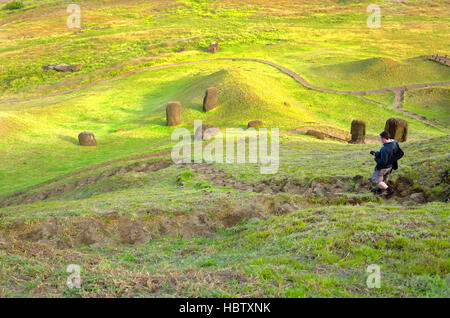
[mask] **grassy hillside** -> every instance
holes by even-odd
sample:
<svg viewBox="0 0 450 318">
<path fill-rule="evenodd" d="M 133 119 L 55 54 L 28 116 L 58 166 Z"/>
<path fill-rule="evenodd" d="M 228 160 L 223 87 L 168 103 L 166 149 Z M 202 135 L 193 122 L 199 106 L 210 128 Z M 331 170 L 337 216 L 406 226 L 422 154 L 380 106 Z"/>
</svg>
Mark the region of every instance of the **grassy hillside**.
<svg viewBox="0 0 450 318">
<path fill-rule="evenodd" d="M 0 293 L 5 296 L 226 296 L 240 297 L 247 296 L 307 297 L 390 296 L 429 297 L 448 296 L 448 204 L 443 202 L 420 205 L 405 198 L 383 203 L 364 190 L 357 190 L 358 181 L 351 181 L 355 174 L 369 175 L 373 165 L 367 153 L 371 145 L 352 149 L 333 142 L 315 142 L 309 137 L 288 137 L 282 144 L 280 173 L 273 179 L 257 181 L 260 176 L 255 165 L 222 165 L 219 171 L 210 166 L 179 166 L 158 157 L 114 163 L 62 179 L 24 194 L 22 205 L 1 208 L 0 247 L 8 252 L 0 258 L 2 266 Z M 449 191 L 444 172 L 449 170 L 447 148 L 448 138 L 404 144 L 407 155 L 394 179 L 406 176 L 414 181 L 413 191 L 426 191 L 428 197 L 440 200 Z M 81 264 L 83 285 L 81 290 L 67 288 L 65 268 L 69 263 Z M 383 281 L 381 289 L 368 289 L 365 283 L 367 276 L 366 267 L 371 264 L 381 265 Z M 298 190 L 283 189 L 272 192 L 285 178 L 298 183 Z M 312 184 L 331 185 L 330 192 L 318 193 Z M 327 155 L 317 158 L 318 151 L 326 151 Z M 299 147 L 304 155 L 298 160 Z M 27 266 L 17 266 L 18 260 Z M 354 158 L 349 166 L 348 156 Z"/>
<path fill-rule="evenodd" d="M 2 259 L 3 274 L 0 279 L 0 293 L 4 296 L 39 296 L 44 294 L 48 296 L 151 297 L 183 296 L 188 297 L 350 297 L 370 296 L 409 297 L 448 297 L 448 221 L 448 205 L 434 204 L 421 207 L 410 208 L 365 206 L 357 207 L 332 207 L 307 209 L 279 217 L 273 217 L 263 221 L 253 221 L 226 231 L 214 238 L 168 238 L 156 239 L 138 247 L 100 247 L 82 248 L 70 253 L 50 245 L 17 242 Z M 82 263 L 82 290 L 70 289 L 65 286 L 66 275 L 64 270 L 68 263 Z M 381 265 L 382 284 L 380 289 L 370 289 L 366 288 L 367 266 L 374 263 Z M 25 265 L 17 269 L 18 260 Z"/>
<path fill-rule="evenodd" d="M 409 84 L 447 81 L 450 76 L 450 68 L 430 60 L 423 56 L 399 61 L 380 57 L 335 64 L 331 64 L 308 69 L 305 73 L 311 81 L 321 86 L 339 89 L 355 90 L 368 89 L 376 89 L 384 87 L 395 87 Z"/>
<path fill-rule="evenodd" d="M 404 108 L 408 110 L 424 116 L 430 120 L 446 127 L 450 127 L 450 109 L 449 105 L 450 95 L 450 91 L 448 87 L 438 88 L 430 88 L 411 91 L 406 93 L 405 97 Z"/>
<path fill-rule="evenodd" d="M 10 104 L 0 104 L 2 125 L 0 147 L 5 152 L 0 167 L 0 177 L 4 180 L 0 186 L 0 193 L 9 194 L 87 166 L 105 161 L 168 149 L 173 145 L 168 143 L 173 129 L 165 126 L 165 104 L 172 100 L 180 100 L 184 107 L 183 113 L 184 125 L 192 131 L 195 119 L 224 128 L 231 127 L 245 127 L 250 120 L 262 120 L 267 127 L 276 127 L 284 131 L 312 125 L 328 126 L 348 131 L 352 119 L 357 118 L 367 121 L 367 134 L 377 135 L 383 128 L 385 120 L 393 116 L 405 117 L 392 109 L 361 100 L 357 97 L 318 92 L 306 89 L 289 77 L 269 66 L 248 62 L 209 62 L 199 65 L 178 66 L 170 69 L 150 70 L 67 95 Z M 206 114 L 201 111 L 205 88 L 216 85 L 220 91 L 219 108 Z M 442 136 L 443 132 L 428 126 L 414 119 L 408 118 L 410 122 L 410 138 Z M 84 130 L 93 131 L 99 144 L 97 148 L 79 148 L 77 135 Z M 127 131 L 115 132 L 119 128 Z M 283 105 L 286 100 L 290 107 Z"/>
<path fill-rule="evenodd" d="M 449 266 L 448 249 L 450 184 L 448 86 L 407 90 L 401 107 L 438 124 L 440 128 L 393 108 L 396 95 L 392 92 L 362 96 L 338 94 L 309 89 L 275 67 L 254 61 L 223 60 L 146 70 L 61 95 L 0 104 L 0 296 L 41 296 L 60 297 L 97 296 L 182 297 L 448 297 Z M 24 0 L 22 8 L 0 10 L 0 100 L 59 93 L 144 67 L 222 57 L 266 59 L 293 70 L 315 86 L 346 90 L 378 89 L 418 83 L 450 81 L 450 68 L 426 59 L 428 55 L 448 50 L 448 3 L 425 0 L 406 2 L 387 0 L 378 2 L 382 9 L 382 28 L 372 30 L 366 26 L 368 1 L 180 0 L 176 1 L 92 0 L 77 1 L 82 11 L 82 29 L 67 29 L 66 0 Z M 165 106 L 168 101 L 182 102 L 183 127 L 193 132 L 194 119 L 225 128 L 245 128 L 250 120 L 262 120 L 267 128 L 280 128 L 280 164 L 274 175 L 262 175 L 259 164 L 197 164 L 175 165 L 170 157 L 172 127 L 166 127 Z M 368 151 L 379 149 L 378 136 L 391 116 L 408 120 L 408 141 L 401 144 L 405 155 L 390 181 L 397 195 L 388 201 L 371 193 L 368 179 L 375 164 Z M 348 144 L 351 120 L 366 121 L 367 144 Z M 82 289 L 68 289 L 66 266 L 73 263 L 82 266 Z M 219 88 L 218 108 L 206 113 L 202 112 L 202 101 L 207 87 Z M 381 265 L 382 288 L 368 289 L 366 267 L 371 264 Z M 46 63 L 82 64 L 80 72 L 60 73 L 41 69 Z M 81 147 L 76 136 L 85 130 L 94 132 L 98 147 Z M 311 128 L 329 134 L 323 141 L 304 134 Z M 220 50 L 214 55 L 205 51 L 212 41 L 220 42 Z"/>
<path fill-rule="evenodd" d="M 264 0 L 250 1 L 158 1 L 146 2 L 130 0 L 100 1 L 79 1 L 82 12 L 82 27 L 79 31 L 67 28 L 66 22 L 68 15 L 66 1 L 24 1 L 25 8 L 11 11 L 1 9 L 2 28 L 0 34 L 0 61 L 3 66 L 0 72 L 0 89 L 3 97 L 28 95 L 57 91 L 107 77 L 134 68 L 174 61 L 196 59 L 207 56 L 204 51 L 211 41 L 219 41 L 222 48 L 217 56 L 241 56 L 266 58 L 291 68 L 301 74 L 307 72 L 310 68 L 352 62 L 359 60 L 378 58 L 397 61 L 446 51 L 449 35 L 446 31 L 448 20 L 445 2 L 435 6 L 434 1 L 415 1 L 411 3 L 392 1 L 379 2 L 382 9 L 382 29 L 369 29 L 366 25 L 367 16 L 366 8 L 370 1 L 346 2 L 330 0 L 325 1 L 277 2 Z M 42 72 L 41 66 L 49 63 L 70 63 L 83 65 L 83 69 L 78 73 L 67 74 Z M 396 82 L 396 74 L 388 75 L 394 84 L 406 79 L 413 83 L 421 81 L 423 72 L 430 74 L 439 67 L 429 62 L 416 72 L 408 72 Z M 374 77 L 367 77 L 350 85 L 362 88 L 378 85 L 387 76 L 378 72 Z M 330 73 L 332 81 L 329 85 L 345 85 L 349 82 Z M 309 71 L 312 80 L 320 80 Z M 433 79 L 441 75 L 429 75 Z"/>
</svg>

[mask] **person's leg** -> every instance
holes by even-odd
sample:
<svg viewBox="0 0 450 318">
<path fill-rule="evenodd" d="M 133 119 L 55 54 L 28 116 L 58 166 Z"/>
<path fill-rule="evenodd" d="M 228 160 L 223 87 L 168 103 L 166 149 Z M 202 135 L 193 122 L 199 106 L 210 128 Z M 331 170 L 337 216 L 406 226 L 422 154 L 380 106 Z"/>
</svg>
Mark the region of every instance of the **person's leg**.
<svg viewBox="0 0 450 318">
<path fill-rule="evenodd" d="M 387 182 L 389 178 L 389 176 L 392 170 L 392 168 L 387 168 L 389 169 L 382 169 L 381 173 L 383 176 L 383 178 L 379 185 L 381 188 L 381 186 L 385 187 L 384 190 L 386 190 L 385 198 L 389 198 L 393 196 L 394 194 L 394 192 L 392 188 L 387 185 Z"/>
<path fill-rule="evenodd" d="M 383 179 L 383 175 L 380 173 L 381 171 L 375 168 L 371 177 L 371 181 L 376 185 L 371 191 L 376 194 L 381 194 L 381 193 L 384 189 L 380 187 L 380 181 L 384 180 Z"/>
<path fill-rule="evenodd" d="M 379 170 L 379 176 L 378 185 L 381 189 L 386 190 L 388 187 L 387 182 L 387 178 L 386 180 L 389 170 L 390 169 L 383 169 Z"/>
<path fill-rule="evenodd" d="M 378 175 L 379 171 L 375 168 L 371 176 L 371 179 L 372 183 L 377 184 L 378 182 Z"/>
<path fill-rule="evenodd" d="M 382 190 L 386 190 L 388 187 L 388 186 L 384 181 L 380 181 L 378 184 L 378 187 L 382 189 Z"/>
<path fill-rule="evenodd" d="M 392 168 L 389 168 L 386 173 L 387 174 L 384 174 L 383 178 L 383 182 L 387 184 L 389 180 L 390 175 L 392 171 Z"/>
</svg>

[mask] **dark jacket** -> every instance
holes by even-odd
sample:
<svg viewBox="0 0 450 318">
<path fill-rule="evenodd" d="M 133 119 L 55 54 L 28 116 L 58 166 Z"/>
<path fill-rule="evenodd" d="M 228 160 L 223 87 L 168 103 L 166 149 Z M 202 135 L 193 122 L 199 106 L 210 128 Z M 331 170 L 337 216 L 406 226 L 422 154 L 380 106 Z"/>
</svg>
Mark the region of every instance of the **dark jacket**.
<svg viewBox="0 0 450 318">
<path fill-rule="evenodd" d="M 377 154 L 374 159 L 377 163 L 376 168 L 378 170 L 382 169 L 391 168 L 393 167 L 393 155 L 397 152 L 399 148 L 398 143 L 395 139 L 390 142 L 384 143 L 383 146 Z"/>
</svg>

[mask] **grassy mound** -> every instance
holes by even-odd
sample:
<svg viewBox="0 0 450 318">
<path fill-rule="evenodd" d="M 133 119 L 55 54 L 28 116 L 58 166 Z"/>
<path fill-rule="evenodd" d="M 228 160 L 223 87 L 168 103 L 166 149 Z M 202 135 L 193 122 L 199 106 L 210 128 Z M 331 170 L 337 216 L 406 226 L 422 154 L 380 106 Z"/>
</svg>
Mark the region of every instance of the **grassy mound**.
<svg viewBox="0 0 450 318">
<path fill-rule="evenodd" d="M 293 128 L 306 122 L 311 122 L 319 120 L 311 111 L 298 102 L 288 108 L 283 104 L 287 100 L 295 100 L 287 87 L 279 82 L 280 75 L 263 74 L 254 66 L 249 68 L 238 67 L 228 68 L 203 77 L 199 79 L 195 78 L 183 88 L 181 92 L 175 95 L 174 99 L 183 101 L 183 105 L 186 109 L 183 114 L 187 123 L 191 122 L 195 119 L 200 119 L 222 127 L 246 127 L 248 122 L 252 120 L 262 120 L 266 127 Z M 219 91 L 219 107 L 208 113 L 201 112 L 201 99 L 206 88 L 212 86 L 217 87 Z"/>
<path fill-rule="evenodd" d="M 336 64 L 324 65 L 317 67 L 312 67 L 306 71 L 307 77 L 315 84 L 320 86 L 341 89 L 353 90 L 374 89 L 400 86 L 408 84 L 447 81 L 450 77 L 450 69 L 437 63 L 430 61 L 425 57 L 417 57 L 399 61 L 384 57 L 372 58 Z"/>
</svg>

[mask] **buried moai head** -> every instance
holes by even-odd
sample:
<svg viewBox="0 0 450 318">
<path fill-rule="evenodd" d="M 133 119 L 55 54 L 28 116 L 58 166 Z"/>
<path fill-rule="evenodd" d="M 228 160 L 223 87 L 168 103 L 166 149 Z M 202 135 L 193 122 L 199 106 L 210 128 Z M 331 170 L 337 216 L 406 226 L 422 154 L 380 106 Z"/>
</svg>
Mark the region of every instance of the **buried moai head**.
<svg viewBox="0 0 450 318">
<path fill-rule="evenodd" d="M 72 72 L 79 71 L 82 69 L 82 65 L 78 65 L 62 64 L 49 64 L 45 65 L 41 68 L 45 71 L 54 70 L 58 72 Z"/>
<path fill-rule="evenodd" d="M 166 114 L 167 126 L 177 126 L 181 124 L 182 122 L 182 117 L 181 115 L 182 107 L 180 102 L 169 102 L 167 105 L 166 110 Z"/>
<path fill-rule="evenodd" d="M 306 133 L 306 135 L 312 136 L 318 139 L 323 140 L 325 139 L 325 135 L 322 132 L 314 130 L 308 130 Z"/>
<path fill-rule="evenodd" d="M 248 122 L 247 128 L 258 127 L 263 127 L 264 125 L 262 121 L 260 120 L 255 120 Z"/>
<path fill-rule="evenodd" d="M 96 146 L 97 144 L 94 134 L 92 132 L 84 131 L 78 135 L 79 144 L 82 146 Z"/>
<path fill-rule="evenodd" d="M 406 120 L 399 118 L 389 118 L 386 122 L 384 130 L 388 132 L 392 139 L 394 139 L 400 142 L 404 142 L 407 140 L 408 128 L 408 123 Z"/>
<path fill-rule="evenodd" d="M 365 143 L 366 125 L 364 121 L 360 120 L 353 120 L 351 124 L 351 139 L 350 143 L 359 144 L 363 144 Z"/>
<path fill-rule="evenodd" d="M 219 44 L 217 42 L 213 42 L 208 46 L 207 51 L 207 52 L 212 53 L 213 53 L 213 54 L 217 52 L 219 48 Z"/>
<path fill-rule="evenodd" d="M 203 98 L 203 111 L 207 112 L 217 107 L 218 101 L 218 92 L 217 88 L 213 87 L 206 89 L 204 100 Z"/>
<path fill-rule="evenodd" d="M 195 132 L 194 137 L 195 140 L 209 140 L 213 137 L 221 133 L 221 131 L 217 126 L 208 124 L 203 124 L 205 125 L 198 126 L 198 127 Z"/>
</svg>

